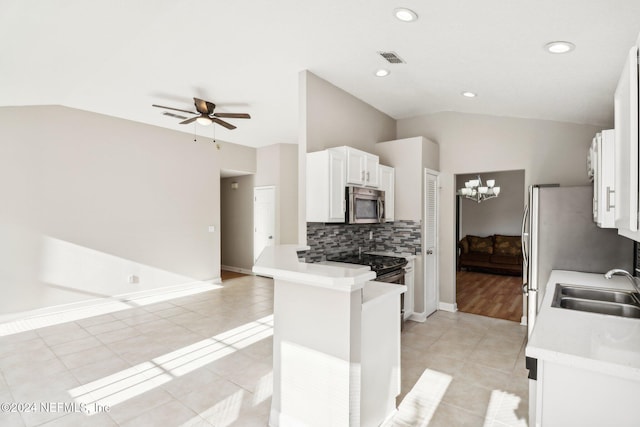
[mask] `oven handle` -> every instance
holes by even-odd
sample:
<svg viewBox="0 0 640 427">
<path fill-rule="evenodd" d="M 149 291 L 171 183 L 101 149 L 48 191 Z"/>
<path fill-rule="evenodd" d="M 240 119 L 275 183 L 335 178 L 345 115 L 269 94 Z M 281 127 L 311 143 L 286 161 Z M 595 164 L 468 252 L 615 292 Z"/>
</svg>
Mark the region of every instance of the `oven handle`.
<svg viewBox="0 0 640 427">
<path fill-rule="evenodd" d="M 382 222 L 382 221 L 384 217 L 384 202 L 383 202 L 381 197 L 378 197 L 377 201 L 378 209 L 378 222 Z"/>
</svg>

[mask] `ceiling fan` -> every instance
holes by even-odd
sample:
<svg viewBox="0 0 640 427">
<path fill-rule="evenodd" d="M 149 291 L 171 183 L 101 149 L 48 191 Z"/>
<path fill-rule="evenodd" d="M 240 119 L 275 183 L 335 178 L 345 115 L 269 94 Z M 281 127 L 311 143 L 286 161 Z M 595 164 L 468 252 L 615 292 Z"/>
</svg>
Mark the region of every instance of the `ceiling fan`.
<svg viewBox="0 0 640 427">
<path fill-rule="evenodd" d="M 177 111 L 197 115 L 180 122 L 180 124 L 188 124 L 195 121 L 202 125 L 209 125 L 213 122 L 232 130 L 237 127 L 219 118 L 234 118 L 251 119 L 250 115 L 245 113 L 213 113 L 216 105 L 210 102 L 194 97 L 194 102 L 197 112 L 190 111 L 176 108 L 153 104 L 151 105 L 154 107 Z M 176 115 L 171 115 L 180 118 L 184 118 L 184 117 Z"/>
</svg>

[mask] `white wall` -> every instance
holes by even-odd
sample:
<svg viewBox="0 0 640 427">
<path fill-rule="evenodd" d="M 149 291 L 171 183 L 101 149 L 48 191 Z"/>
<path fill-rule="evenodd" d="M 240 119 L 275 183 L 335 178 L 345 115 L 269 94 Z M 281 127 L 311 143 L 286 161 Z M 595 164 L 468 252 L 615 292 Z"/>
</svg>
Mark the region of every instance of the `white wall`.
<svg viewBox="0 0 640 427">
<path fill-rule="evenodd" d="M 588 148 L 594 134 L 603 128 L 594 126 L 538 120 L 511 118 L 449 112 L 445 112 L 398 121 L 398 139 L 421 135 L 437 142 L 440 148 L 440 226 L 439 231 L 440 287 L 440 302 L 455 304 L 455 191 L 455 175 L 483 171 L 515 170 L 520 169 L 525 170 L 525 189 L 529 184 L 554 182 L 563 185 L 583 185 L 588 183 L 585 164 Z"/>
<path fill-rule="evenodd" d="M 421 221 L 423 216 L 423 193 L 424 167 L 437 171 L 439 164 L 438 144 L 423 137 L 414 137 L 378 143 L 368 150 L 380 156 L 380 164 L 395 167 L 395 220 L 406 220 Z"/>
<path fill-rule="evenodd" d="M 298 146 L 294 144 L 276 144 L 257 149 L 257 170 L 254 183 L 255 187 L 266 186 L 276 186 L 276 244 L 294 244 L 298 242 Z"/>
<path fill-rule="evenodd" d="M 255 150 L 221 142 L 221 149 L 205 141 L 193 143 L 193 135 L 59 106 L 0 108 L 0 248 L 0 315 L 39 307 L 218 277 L 220 268 L 220 232 L 208 233 L 208 225 L 220 228 L 220 159 L 225 156 L 225 168 L 241 169 L 255 157 Z M 139 276 L 139 283 L 129 284 L 126 279 L 131 274 Z"/>
<path fill-rule="evenodd" d="M 299 72 L 299 113 L 298 192 L 298 200 L 302 201 L 298 206 L 298 228 L 299 242 L 306 245 L 306 174 L 306 153 L 318 151 L 328 148 L 346 145 L 374 153 L 374 143 L 396 139 L 396 123 L 394 119 L 307 70 Z"/>
<path fill-rule="evenodd" d="M 231 267 L 237 269 L 250 271 L 253 265 L 253 204 L 254 174 L 220 179 L 220 189 L 221 199 L 220 203 L 221 217 L 221 227 L 220 231 L 221 245 L 221 263 L 223 267 Z M 232 188 L 233 183 L 237 183 L 237 189 Z"/>
<path fill-rule="evenodd" d="M 481 203 L 462 197 L 460 205 L 461 217 L 461 228 L 460 239 L 466 235 L 487 236 L 495 234 L 508 235 L 520 235 L 524 201 L 524 170 L 516 171 L 481 172 L 470 174 L 457 175 L 456 189 L 463 188 L 467 180 L 476 179 L 479 174 L 484 183 L 489 179 L 495 179 L 496 184 L 501 190 L 499 197 L 488 200 Z"/>
</svg>

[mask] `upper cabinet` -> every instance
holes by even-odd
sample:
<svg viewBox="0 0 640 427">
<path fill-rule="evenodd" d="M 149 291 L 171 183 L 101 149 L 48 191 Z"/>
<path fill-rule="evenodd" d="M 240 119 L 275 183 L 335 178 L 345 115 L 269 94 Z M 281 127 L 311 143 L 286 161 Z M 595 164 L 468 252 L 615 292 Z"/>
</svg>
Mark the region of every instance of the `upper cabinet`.
<svg viewBox="0 0 640 427">
<path fill-rule="evenodd" d="M 307 154 L 306 205 L 306 222 L 344 223 L 346 206 L 345 189 L 346 185 L 346 157 L 343 150 L 335 149 L 326 150 Z"/>
<path fill-rule="evenodd" d="M 639 128 L 638 83 L 638 47 L 634 46 L 629 53 L 615 92 L 614 104 L 615 112 L 615 200 L 615 224 L 619 234 L 640 242 L 640 231 L 638 213 L 639 186 L 638 179 Z"/>
<path fill-rule="evenodd" d="M 379 160 L 378 156 L 350 147 L 338 147 L 336 150 L 340 150 L 345 154 L 347 166 L 347 184 L 357 186 L 379 188 L 379 177 L 378 170 Z"/>
<path fill-rule="evenodd" d="M 602 228 L 615 228 L 615 181 L 614 130 L 605 130 L 596 135 L 593 140 L 590 152 L 590 176 L 592 175 L 594 187 L 593 210 L 593 218 L 597 225 Z"/>
<path fill-rule="evenodd" d="M 395 214 L 395 171 L 392 167 L 380 165 L 379 170 L 380 190 L 384 191 L 385 195 L 385 222 L 393 222 Z"/>
</svg>

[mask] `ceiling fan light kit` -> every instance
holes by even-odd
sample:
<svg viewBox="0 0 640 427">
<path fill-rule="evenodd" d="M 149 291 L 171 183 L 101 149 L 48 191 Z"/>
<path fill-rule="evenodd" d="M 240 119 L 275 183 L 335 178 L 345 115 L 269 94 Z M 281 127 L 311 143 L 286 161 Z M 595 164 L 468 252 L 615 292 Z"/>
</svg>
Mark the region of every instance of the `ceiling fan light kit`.
<svg viewBox="0 0 640 427">
<path fill-rule="evenodd" d="M 194 121 L 204 126 L 207 126 L 214 123 L 218 124 L 230 130 L 236 129 L 236 126 L 220 118 L 230 118 L 251 119 L 250 115 L 246 113 L 216 113 L 214 112 L 216 105 L 213 103 L 194 97 L 194 103 L 197 112 L 170 107 L 154 104 L 152 104 L 153 107 L 171 110 L 178 111 L 195 115 L 195 117 L 192 117 L 180 122 L 180 124 L 188 124 L 194 122 Z"/>
</svg>

